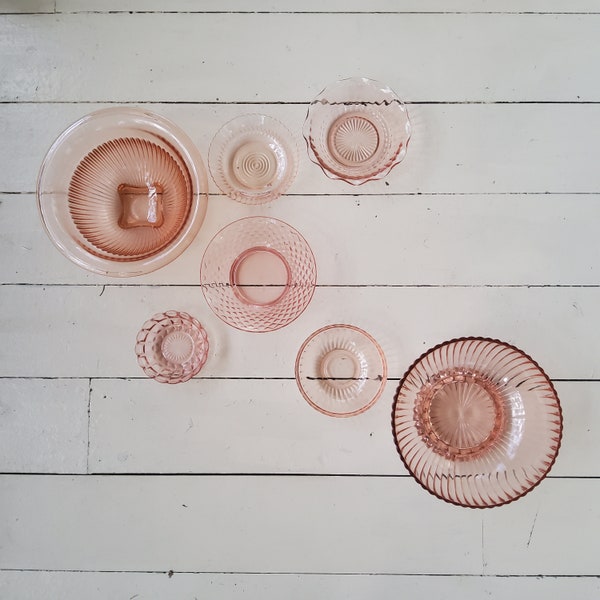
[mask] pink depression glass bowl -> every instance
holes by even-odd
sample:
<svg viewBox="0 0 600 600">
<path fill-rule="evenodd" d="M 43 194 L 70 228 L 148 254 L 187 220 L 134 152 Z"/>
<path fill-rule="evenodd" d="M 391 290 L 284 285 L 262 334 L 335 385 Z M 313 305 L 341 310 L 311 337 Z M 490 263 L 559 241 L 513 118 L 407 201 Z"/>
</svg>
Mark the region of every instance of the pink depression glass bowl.
<svg viewBox="0 0 600 600">
<path fill-rule="evenodd" d="M 274 200 L 286 192 L 296 176 L 298 163 L 298 152 L 297 145 L 292 135 L 284 125 L 275 119 L 258 113 L 238 117 L 225 124 L 214 137 L 209 150 L 209 168 L 215 182 L 221 191 L 233 199 L 246 204 L 262 204 Z"/>
<path fill-rule="evenodd" d="M 501 341 L 484 338 L 460 338 L 443 343 L 427 351 L 409 369 L 401 381 L 396 394 L 392 416 L 393 431 L 398 451 L 407 468 L 422 486 L 436 496 L 451 503 L 472 508 L 494 507 L 513 501 L 527 493 L 547 475 L 557 456 L 562 436 L 562 415 L 559 400 L 550 379 L 533 359 L 517 348 Z"/>
<path fill-rule="evenodd" d="M 200 274 L 202 289 L 209 306 L 224 322 L 238 329 L 251 332 L 269 332 L 286 326 L 298 317 L 311 301 L 316 283 L 316 263 L 309 245 L 299 232 L 280 220 L 266 217 L 249 217 L 231 223 L 220 231 L 209 244 L 202 259 Z"/>
<path fill-rule="evenodd" d="M 160 382 L 174 384 L 187 381 L 198 373 L 206 362 L 209 348 L 208 338 L 206 332 L 198 320 L 184 312 L 168 311 L 156 314 L 144 324 L 137 336 L 136 345 L 136 353 L 139 364 L 147 376 Z"/>
<path fill-rule="evenodd" d="M 324 414 L 336 417 L 347 417 L 359 414 L 373 406 L 382 393 L 387 380 L 387 363 L 382 349 L 373 337 L 363 330 L 355 326 L 343 324 L 336 324 L 324 327 L 311 334 L 301 347 L 296 358 L 295 375 L 298 387 L 306 401 L 314 408 Z"/>
<path fill-rule="evenodd" d="M 385 177 L 404 158 L 411 133 L 411 128 L 406 107 L 389 87 L 374 80 L 363 78 L 352 78 L 336 82 L 323 90 L 310 104 L 304 126 L 303 133 L 307 146 L 310 159 L 322 169 L 327 176 L 355 185 Z"/>
<path fill-rule="evenodd" d="M 37 190 L 38 204 L 44 225 L 50 238 L 62 253 L 78 265 L 93 272 L 111 276 L 134 276 L 150 272 L 171 262 L 189 245 L 201 226 L 207 206 L 207 177 L 201 157 L 191 141 L 177 126 L 159 115 L 135 108 L 121 107 L 102 110 L 87 115 L 69 127 L 53 144 L 43 162 L 39 176 Z"/>
</svg>

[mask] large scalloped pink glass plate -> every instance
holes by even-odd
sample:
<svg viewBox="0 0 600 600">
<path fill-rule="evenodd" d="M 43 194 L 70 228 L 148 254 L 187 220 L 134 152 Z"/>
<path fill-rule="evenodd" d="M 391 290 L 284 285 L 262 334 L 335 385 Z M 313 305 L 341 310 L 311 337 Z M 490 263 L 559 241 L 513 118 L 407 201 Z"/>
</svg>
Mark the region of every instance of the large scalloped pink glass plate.
<svg viewBox="0 0 600 600">
<path fill-rule="evenodd" d="M 199 372 L 206 362 L 208 355 L 209 345 L 207 333 L 198 320 L 185 312 L 173 311 L 168 311 L 164 313 L 157 313 L 150 319 L 146 321 L 137 335 L 135 348 L 138 363 L 148 377 L 152 378 L 159 382 L 172 384 L 181 383 L 189 380 Z"/>
<path fill-rule="evenodd" d="M 384 84 L 367 78 L 351 78 L 336 82 L 323 90 L 310 104 L 303 129 L 310 160 L 319 166 L 328 177 L 356 185 L 385 177 L 405 156 L 411 133 L 411 128 L 406 107 L 393 90 Z"/>
<path fill-rule="evenodd" d="M 346 324 L 335 324 L 321 328 L 310 335 L 302 345 L 298 352 L 295 365 L 295 376 L 298 387 L 303 397 L 313 408 L 326 415 L 336 417 L 348 417 L 360 414 L 372 407 L 381 395 L 387 381 L 387 363 L 381 347 L 369 333 L 355 326 Z"/>
<path fill-rule="evenodd" d="M 38 180 L 38 203 L 43 223 L 50 238 L 62 253 L 78 265 L 93 272 L 111 276 L 134 276 L 152 271 L 172 261 L 189 245 L 201 226 L 207 206 L 207 177 L 202 160 L 195 146 L 183 131 L 163 117 L 138 108 L 119 107 L 101 110 L 87 115 L 69 127 L 54 143 L 44 159 Z"/>
<path fill-rule="evenodd" d="M 551 381 L 542 369 L 531 357 L 512 345 L 493 339 L 472 337 L 452 340 L 434 347 L 421 356 L 408 370 L 397 389 L 392 415 L 393 432 L 398 451 L 408 470 L 425 489 L 443 500 L 462 506 L 476 508 L 494 507 L 513 501 L 527 493 L 545 478 L 556 459 L 562 436 L 562 415 L 558 396 Z"/>
<path fill-rule="evenodd" d="M 218 232 L 209 244 L 202 259 L 200 273 L 202 289 L 209 306 L 224 322 L 238 329 L 251 332 L 265 332 L 277 330 L 289 324 L 301 314 L 311 301 L 315 289 L 317 272 L 314 256 L 307 242 L 299 232 L 281 220 L 267 217 L 248 217 L 231 223 Z"/>
</svg>

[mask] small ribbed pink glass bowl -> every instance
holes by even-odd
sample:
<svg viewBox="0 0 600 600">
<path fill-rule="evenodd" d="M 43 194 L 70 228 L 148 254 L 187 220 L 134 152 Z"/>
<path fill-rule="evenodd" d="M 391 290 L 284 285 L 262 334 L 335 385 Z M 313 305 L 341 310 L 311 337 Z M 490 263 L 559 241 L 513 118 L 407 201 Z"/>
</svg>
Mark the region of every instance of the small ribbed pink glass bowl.
<svg viewBox="0 0 600 600">
<path fill-rule="evenodd" d="M 227 123 L 216 133 L 209 150 L 209 168 L 212 176 L 219 189 L 233 199 L 242 203 L 256 205 L 271 202 L 286 192 L 296 176 L 298 164 L 298 151 L 296 142 L 289 130 L 279 121 L 269 116 L 258 114 L 241 115 Z"/>
<path fill-rule="evenodd" d="M 152 378 L 159 382 L 174 384 L 187 381 L 197 374 L 205 364 L 208 356 L 209 345 L 207 333 L 198 320 L 185 312 L 173 311 L 156 314 L 144 324 L 137 336 L 135 349 L 138 363 L 148 377 Z"/>
<path fill-rule="evenodd" d="M 558 397 L 551 381 L 538 364 L 524 352 L 507 343 L 487 338 L 460 338 L 443 343 L 427 351 L 409 369 L 401 381 L 396 394 L 392 416 L 393 431 L 398 451 L 408 470 L 425 489 L 442 499 L 461 506 L 479 508 L 498 506 L 513 501 L 527 493 L 544 479 L 556 459 L 562 436 L 562 415 Z"/>
<path fill-rule="evenodd" d="M 280 220 L 267 217 L 248 217 L 231 223 L 215 235 L 206 250 L 201 263 L 200 275 L 202 290 L 211 309 L 226 323 L 241 330 L 252 332 L 267 332 L 279 329 L 289 324 L 301 314 L 311 301 L 316 284 L 317 271 L 314 256 L 307 242 L 297 230 Z"/>
<path fill-rule="evenodd" d="M 298 352 L 295 365 L 295 376 L 298 387 L 303 397 L 313 408 L 326 415 L 336 417 L 348 417 L 357 415 L 371 408 L 381 395 L 387 382 L 387 363 L 381 347 L 369 333 L 355 326 L 346 324 L 335 324 L 321 328 L 310 335 L 305 341 Z"/>
</svg>

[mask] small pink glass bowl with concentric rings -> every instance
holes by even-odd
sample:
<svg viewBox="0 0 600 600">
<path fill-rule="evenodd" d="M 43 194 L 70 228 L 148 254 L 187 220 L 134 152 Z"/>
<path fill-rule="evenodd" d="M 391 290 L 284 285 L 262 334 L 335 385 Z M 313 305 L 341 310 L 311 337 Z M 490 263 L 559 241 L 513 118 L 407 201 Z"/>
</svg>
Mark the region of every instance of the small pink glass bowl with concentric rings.
<svg viewBox="0 0 600 600">
<path fill-rule="evenodd" d="M 206 362 L 208 356 L 209 346 L 207 333 L 198 320 L 185 312 L 173 311 L 156 314 L 144 324 L 137 336 L 135 349 L 138 363 L 148 377 L 152 378 L 159 382 L 174 384 L 188 381 L 200 371 Z"/>
<path fill-rule="evenodd" d="M 411 133 L 411 126 L 405 105 L 389 87 L 377 81 L 365 78 L 351 78 L 336 82 L 323 90 L 310 104 L 303 130 L 310 160 L 321 167 L 328 177 L 341 180 L 354 185 L 358 185 L 387 176 L 393 167 L 400 163 L 405 156 Z"/>
<path fill-rule="evenodd" d="M 226 323 L 240 330 L 252 332 L 267 332 L 279 329 L 289 324 L 303 312 L 311 301 L 316 284 L 317 271 L 314 256 L 307 242 L 299 232 L 284 222 L 270 217 L 248 217 L 231 223 L 217 233 L 207 247 L 201 263 L 200 276 L 203 293 L 211 309 Z"/>
<path fill-rule="evenodd" d="M 387 380 L 387 363 L 381 347 L 369 333 L 353 325 L 335 324 L 321 328 L 310 335 L 302 345 L 297 355 L 295 366 L 295 376 L 298 387 L 302 395 L 311 406 L 323 414 L 336 417 L 348 417 L 357 415 L 371 408 L 383 393 Z"/>
<path fill-rule="evenodd" d="M 441 499 L 462 506 L 476 508 L 494 507 L 513 501 L 527 493 L 545 478 L 557 457 L 562 435 L 562 415 L 558 396 L 551 381 L 542 369 L 531 357 L 512 345 L 493 339 L 472 337 L 451 340 L 429 350 L 411 366 L 401 381 L 396 394 L 392 415 L 393 432 L 398 451 L 408 470 L 424 488 Z"/>
<path fill-rule="evenodd" d="M 297 143 L 288 129 L 279 121 L 266 115 L 256 114 L 239 116 L 225 124 L 216 134 L 209 149 L 209 168 L 212 176 L 219 189 L 233 199 L 242 203 L 256 205 L 271 202 L 286 192 L 296 176 L 298 165 L 298 150 Z"/>
<path fill-rule="evenodd" d="M 200 154 L 188 136 L 174 124 L 160 115 L 132 107 L 115 107 L 94 112 L 82 118 L 63 132 L 48 151 L 40 171 L 37 188 L 38 205 L 44 226 L 51 240 L 64 255 L 79 266 L 96 273 L 116 277 L 135 276 L 151 272 L 171 262 L 187 248 L 197 233 L 203 221 L 207 205 L 207 176 Z"/>
</svg>

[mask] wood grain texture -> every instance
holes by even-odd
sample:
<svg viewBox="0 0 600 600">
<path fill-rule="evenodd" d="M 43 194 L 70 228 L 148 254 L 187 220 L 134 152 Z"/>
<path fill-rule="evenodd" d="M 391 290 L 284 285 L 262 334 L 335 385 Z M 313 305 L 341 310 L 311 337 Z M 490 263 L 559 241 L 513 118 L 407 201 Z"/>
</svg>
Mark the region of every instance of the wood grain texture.
<svg viewBox="0 0 600 600">
<path fill-rule="evenodd" d="M 403 571 L 429 573 L 450 572 L 481 573 L 480 543 L 482 514 L 474 511 L 455 511 L 453 506 L 434 500 L 410 480 L 291 477 L 137 477 L 125 478 L 86 476 L 73 478 L 58 476 L 0 476 L 0 510 L 4 517 L 0 532 L 6 542 L 0 550 L 0 568 L 192 571 L 249 572 L 392 572 Z M 427 526 L 441 534 L 434 548 L 427 544 L 413 546 L 405 541 L 419 538 L 425 520 L 414 518 L 427 507 Z"/>
<path fill-rule="evenodd" d="M 36 15 L 2 16 L 4 35 L 0 41 L 0 52 L 8 58 L 0 64 L 0 80 L 5 81 L 0 94 L 2 101 L 59 101 L 63 100 L 162 101 L 310 101 L 327 83 L 361 73 L 385 82 L 409 101 L 600 101 L 600 82 L 590 75 L 600 57 L 596 39 L 600 15 L 496 15 L 466 14 L 423 15 L 415 14 L 384 15 L 306 14 L 122 14 Z M 410 69 L 397 69 L 398 61 L 410 65 Z M 182 38 L 194 41 L 180 46 Z M 259 29 L 262 43 L 256 42 Z M 106 43 L 119 38 L 121 43 Z"/>
<path fill-rule="evenodd" d="M 0 596 L 1 600 L 176 598 L 449 598 L 597 598 L 599 594 L 599 398 L 600 252 L 596 231 L 600 214 L 596 132 L 600 130 L 599 9 L 596 0 L 477 0 L 375 1 L 172 0 L 13 1 L 0 1 L 0 301 Z M 265 208 L 244 207 L 220 195 L 209 176 L 210 203 L 206 221 L 190 248 L 167 268 L 135 280 L 115 280 L 84 273 L 59 254 L 46 237 L 36 209 L 36 174 L 51 143 L 69 125 L 92 110 L 121 104 L 139 105 L 170 118 L 188 132 L 206 161 L 213 134 L 231 117 L 260 111 L 283 121 L 298 139 L 301 167 L 288 195 Z M 395 387 L 408 365 L 431 345 L 461 335 L 486 335 L 512 342 L 532 355 L 555 381 L 564 408 L 564 442 L 550 477 L 519 502 L 483 512 L 450 506 L 429 495 L 406 473 L 394 447 L 389 418 Z M 214 233 L 232 220 L 262 213 L 286 220 L 304 234 L 318 259 L 319 284 L 309 309 L 288 328 L 268 335 L 242 334 L 219 321 L 204 302 L 197 272 L 203 251 Z M 408 104 L 414 132 L 405 161 L 382 180 L 356 188 L 330 180 L 307 158 L 301 132 L 309 102 L 326 84 L 356 74 L 377 78 L 392 86 Z M 313 330 L 332 322 L 352 322 L 375 335 L 387 355 L 391 379 L 378 403 L 362 416 L 344 420 L 327 418 L 311 409 L 297 391 L 292 366 L 300 344 Z M 132 351 L 137 330 L 151 314 L 171 308 L 189 311 L 205 324 L 211 341 L 210 359 L 198 377 L 183 386 L 166 386 L 145 379 Z"/>
<path fill-rule="evenodd" d="M 398 381 L 389 381 L 384 394 L 373 408 L 354 419 L 338 419 L 323 416 L 308 405 L 298 392 L 295 381 L 233 380 L 195 380 L 186 386 L 161 386 L 151 381 L 95 380 L 92 384 L 89 471 L 101 473 L 290 473 L 408 475 L 396 451 L 391 428 L 391 405 Z M 562 404 L 564 420 L 564 436 L 558 459 L 550 474 L 554 477 L 599 477 L 600 451 L 597 442 L 600 431 L 600 382 L 557 382 L 556 387 Z"/>
<path fill-rule="evenodd" d="M 292 600 L 304 600 L 308 597 L 326 597 L 332 600 L 362 600 L 368 597 L 376 597 L 382 600 L 396 600 L 400 591 L 414 600 L 427 600 L 441 593 L 448 598 L 456 597 L 465 600 L 479 600 L 483 597 L 498 600 L 525 597 L 529 600 L 544 600 L 572 595 L 579 599 L 593 599 L 600 591 L 600 583 L 596 577 L 542 577 L 512 578 L 488 576 L 456 576 L 348 575 L 264 574 L 176 573 L 170 577 L 167 573 L 122 573 L 0 572 L 0 592 L 4 597 L 19 600 L 38 600 L 43 596 L 65 600 L 103 600 L 107 599 L 160 600 L 175 598 L 182 600 L 256 598 L 264 600 L 278 600 L 283 597 Z"/>
<path fill-rule="evenodd" d="M 586 244 L 568 243 L 572 238 L 594 239 L 600 212 L 599 196 L 559 195 L 447 195 L 336 197 L 306 196 L 282 198 L 266 209 L 250 210 L 225 197 L 210 197 L 207 216 L 200 232 L 187 251 L 170 265 L 153 273 L 130 280 L 113 279 L 88 273 L 64 258 L 52 244 L 43 230 L 34 195 L 0 195 L 0 252 L 4 258 L 0 265 L 0 278 L 3 283 L 130 285 L 153 284 L 198 285 L 200 260 L 212 236 L 228 223 L 249 214 L 265 213 L 290 223 L 303 234 L 317 252 L 319 282 L 325 285 L 527 286 L 532 285 L 597 285 L 600 280 L 600 250 Z"/>
<path fill-rule="evenodd" d="M 306 114 L 306 105 L 148 105 L 143 107 L 172 119 L 189 133 L 207 163 L 210 142 L 222 123 L 236 116 L 251 112 L 262 112 L 284 121 L 296 137 L 300 151 L 299 173 L 288 194 L 348 195 L 427 194 L 467 193 L 471 194 L 540 193 L 600 193 L 600 173 L 588 159 L 596 150 L 596 132 L 600 127 L 600 105 L 505 105 L 499 104 L 469 105 L 410 105 L 409 111 L 414 128 L 406 159 L 384 179 L 357 187 L 325 177 L 319 167 L 309 161 L 301 134 L 302 125 Z M 0 192 L 34 192 L 39 168 L 48 148 L 63 130 L 80 117 L 105 105 L 53 104 L 0 105 L 0 127 L 13 142 L 0 148 L 0 159 L 9 161 L 13 168 L 0 172 Z M 211 194 L 219 191 L 209 177 Z M 240 205 L 240 213 L 249 211 Z"/>
<path fill-rule="evenodd" d="M 549 479 L 518 502 L 493 510 L 458 509 L 427 494 L 410 479 L 324 477 L 129 477 L 1 476 L 0 481 L 0 507 L 4 516 L 1 532 L 6 542 L 0 550 L 0 569 L 63 569 L 240 572 L 344 573 L 434 573 L 491 574 L 507 572 L 534 575 L 587 575 L 595 573 L 600 541 L 585 533 L 599 526 L 600 512 L 596 498 L 600 481 Z M 556 538 L 571 550 L 567 553 L 556 551 Z M 571 510 L 569 498 L 578 497 L 578 511 Z M 531 542 L 528 536 L 537 513 L 537 525 Z M 428 543 L 426 532 L 435 537 L 435 544 Z M 578 542 L 586 535 L 585 545 Z"/>
<path fill-rule="evenodd" d="M 49 380 L 3 379 L 0 383 L 0 472 L 22 472 L 85 473 L 87 468 L 87 443 L 89 384 L 87 380 Z"/>
<path fill-rule="evenodd" d="M 571 0 L 567 3 L 563 0 L 481 0 L 404 0 L 400 2 L 393 0 L 371 0 L 367 5 L 361 0 L 274 0 L 254 0 L 251 6 L 244 0 L 205 0 L 200 4 L 195 0 L 171 0 L 167 6 L 160 0 L 87 0 L 83 8 L 79 0 L 56 0 L 56 8 L 57 12 L 116 11 L 157 11 L 226 12 L 230 11 L 253 12 L 353 12 L 366 13 L 383 11 L 395 13 L 412 12 L 452 12 L 456 11 L 473 12 L 554 12 L 598 12 L 598 6 L 594 0 Z"/>
<path fill-rule="evenodd" d="M 206 305 L 200 287 L 113 287 L 102 290 L 101 286 L 84 287 L 4 286 L 0 298 L 0 326 L 4 333 L 4 343 L 0 349 L 0 376 L 41 377 L 128 377 L 143 376 L 134 354 L 135 337 L 142 324 L 155 313 L 170 309 L 183 310 L 199 318 L 207 330 L 211 344 L 209 358 L 202 372 L 203 376 L 276 377 L 293 377 L 293 363 L 299 346 L 311 332 L 329 323 L 354 323 L 371 332 L 387 354 L 390 377 L 400 377 L 408 366 L 426 349 L 445 340 L 464 335 L 477 335 L 498 338 L 516 345 L 533 356 L 554 379 L 598 379 L 600 344 L 596 331 L 600 318 L 600 288 L 413 288 L 369 287 L 352 289 L 332 287 L 317 287 L 312 303 L 301 317 L 285 328 L 266 335 L 238 331 L 222 323 Z M 61 341 L 60 355 L 39 350 L 52 347 L 56 339 Z M 572 352 L 562 353 L 561 348 L 572 348 Z"/>
</svg>

